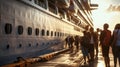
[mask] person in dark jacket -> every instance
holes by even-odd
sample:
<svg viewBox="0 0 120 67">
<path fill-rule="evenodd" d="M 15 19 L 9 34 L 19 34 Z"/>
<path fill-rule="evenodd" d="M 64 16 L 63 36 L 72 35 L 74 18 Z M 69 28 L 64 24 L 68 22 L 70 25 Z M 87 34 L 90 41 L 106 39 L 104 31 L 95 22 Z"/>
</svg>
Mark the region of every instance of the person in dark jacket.
<svg viewBox="0 0 120 67">
<path fill-rule="evenodd" d="M 67 47 L 70 48 L 70 44 L 69 39 L 70 39 L 70 35 L 66 37 L 65 40 L 65 44 L 66 42 L 65 47 L 69 46 Z"/>
<path fill-rule="evenodd" d="M 111 32 L 112 31 L 108 30 L 109 26 L 107 23 L 106 24 L 105 23 L 103 27 L 104 29 L 105 30 L 101 31 L 100 36 L 100 44 L 102 47 L 102 55 L 103 55 L 106 67 L 110 67 L 110 61 L 109 54 L 110 40 L 111 36 Z"/>
<path fill-rule="evenodd" d="M 87 57 L 89 62 L 89 58 L 88 49 L 89 41 L 87 36 L 87 32 L 85 31 L 83 31 L 83 36 L 80 41 L 81 48 L 83 56 L 85 62 L 84 63 L 85 65 L 87 63 L 86 60 Z"/>
<path fill-rule="evenodd" d="M 69 40 L 70 44 L 70 49 L 72 54 L 73 53 L 74 47 L 73 45 L 75 40 L 73 36 L 70 36 Z"/>
<path fill-rule="evenodd" d="M 77 53 L 79 50 L 79 43 L 80 39 L 78 35 L 76 35 L 74 39 L 75 39 L 74 43 L 75 41 L 76 51 Z"/>
</svg>

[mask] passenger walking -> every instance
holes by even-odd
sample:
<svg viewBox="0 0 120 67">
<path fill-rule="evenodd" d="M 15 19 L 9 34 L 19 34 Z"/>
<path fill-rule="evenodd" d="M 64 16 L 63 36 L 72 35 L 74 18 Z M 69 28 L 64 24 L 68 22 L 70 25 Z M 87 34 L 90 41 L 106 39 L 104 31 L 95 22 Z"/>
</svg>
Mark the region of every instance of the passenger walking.
<svg viewBox="0 0 120 67">
<path fill-rule="evenodd" d="M 84 60 L 85 61 L 84 64 L 86 64 L 86 57 L 88 60 L 89 61 L 88 48 L 89 41 L 87 36 L 86 35 L 86 31 L 84 31 L 83 34 L 83 36 L 80 41 L 81 47 L 82 52 Z"/>
<path fill-rule="evenodd" d="M 110 43 L 109 45 L 111 36 L 111 32 L 112 31 L 108 30 L 109 26 L 107 23 L 106 24 L 105 23 L 103 27 L 104 29 L 105 30 L 101 31 L 100 38 L 100 44 L 102 47 L 102 52 L 104 59 L 106 67 L 110 67 L 110 60 L 109 55 L 109 51 Z"/>
<path fill-rule="evenodd" d="M 99 32 L 100 32 L 99 28 L 97 28 L 95 33 L 96 37 L 95 47 L 95 51 L 96 59 L 98 59 L 98 51 L 99 39 Z"/>
<path fill-rule="evenodd" d="M 88 59 L 89 63 L 91 58 L 90 55 L 90 34 L 89 30 L 89 26 L 88 24 L 85 28 L 85 36 L 88 38 L 86 39 L 88 44 L 87 45 L 88 52 L 89 60 Z"/>
<path fill-rule="evenodd" d="M 70 44 L 69 44 L 71 52 L 72 53 L 74 49 L 73 42 L 74 44 L 74 37 L 72 36 L 70 36 L 69 41 Z"/>
<path fill-rule="evenodd" d="M 119 61 L 119 67 L 120 67 L 120 24 L 116 24 L 116 25 L 113 32 L 112 38 L 111 42 L 112 40 L 112 44 L 110 45 L 112 45 L 112 49 L 114 58 L 114 67 L 116 67 L 117 61 L 117 57 Z"/>
<path fill-rule="evenodd" d="M 65 38 L 66 46 L 68 46 L 69 49 L 71 47 L 70 40 L 70 35 Z"/>
<path fill-rule="evenodd" d="M 79 43 L 80 39 L 78 35 L 75 36 L 75 40 L 76 52 L 80 51 L 79 50 Z"/>
<path fill-rule="evenodd" d="M 97 38 L 93 28 L 91 26 L 90 31 L 90 35 L 89 39 L 90 37 L 89 49 L 90 56 L 91 60 L 89 61 L 94 61 L 94 46 L 96 42 Z"/>
<path fill-rule="evenodd" d="M 70 44 L 69 40 L 70 36 L 67 36 L 65 39 L 65 47 L 66 47 L 70 48 Z"/>
</svg>

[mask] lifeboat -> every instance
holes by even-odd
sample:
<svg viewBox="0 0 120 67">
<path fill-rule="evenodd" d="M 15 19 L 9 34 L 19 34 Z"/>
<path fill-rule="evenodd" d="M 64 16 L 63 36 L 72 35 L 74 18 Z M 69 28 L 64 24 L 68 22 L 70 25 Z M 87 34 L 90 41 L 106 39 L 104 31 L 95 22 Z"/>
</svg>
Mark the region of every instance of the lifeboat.
<svg viewBox="0 0 120 67">
<path fill-rule="evenodd" d="M 60 8 L 68 8 L 70 5 L 70 0 L 56 0 L 56 6 L 58 6 Z"/>
</svg>

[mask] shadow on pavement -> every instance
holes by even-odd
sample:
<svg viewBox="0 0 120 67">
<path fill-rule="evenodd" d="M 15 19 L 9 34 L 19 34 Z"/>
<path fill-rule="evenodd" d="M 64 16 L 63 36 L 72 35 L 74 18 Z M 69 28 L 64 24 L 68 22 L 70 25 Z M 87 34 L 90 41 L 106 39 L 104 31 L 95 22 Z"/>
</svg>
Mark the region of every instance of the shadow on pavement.
<svg viewBox="0 0 120 67">
<path fill-rule="evenodd" d="M 89 62 L 85 64 L 83 63 L 84 64 L 79 67 L 97 67 L 99 62 L 98 61 L 96 58 L 94 61 Z"/>
</svg>

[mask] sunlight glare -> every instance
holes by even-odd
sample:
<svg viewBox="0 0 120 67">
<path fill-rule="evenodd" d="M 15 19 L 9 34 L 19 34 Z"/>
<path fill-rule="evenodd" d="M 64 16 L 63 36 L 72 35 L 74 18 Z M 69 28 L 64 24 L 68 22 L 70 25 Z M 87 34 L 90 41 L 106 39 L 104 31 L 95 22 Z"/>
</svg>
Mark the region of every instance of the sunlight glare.
<svg viewBox="0 0 120 67">
<path fill-rule="evenodd" d="M 96 28 L 100 27 L 102 29 L 104 23 L 108 23 L 108 25 L 110 21 L 111 23 L 110 19 L 112 18 L 113 15 L 114 17 L 114 13 L 110 13 L 102 12 L 94 12 L 93 18 L 94 22 L 94 27 Z"/>
<path fill-rule="evenodd" d="M 109 3 L 106 2 L 108 1 L 104 2 L 103 0 L 97 0 L 97 2 L 99 5 L 98 9 L 93 11 L 92 10 L 93 17 L 92 15 L 94 27 L 97 28 L 104 29 L 102 28 L 104 23 L 109 23 L 110 18 L 113 16 L 113 13 L 108 12 L 105 10 L 109 7 Z M 95 0 L 93 0 L 93 1 L 94 1 Z"/>
<path fill-rule="evenodd" d="M 100 63 L 96 66 L 99 67 L 105 67 L 103 65 L 105 64 L 102 63 Z"/>
</svg>

